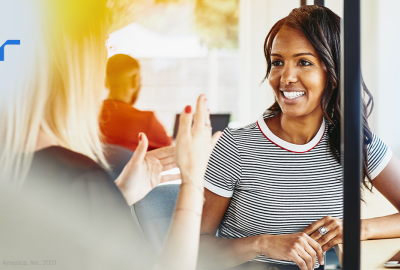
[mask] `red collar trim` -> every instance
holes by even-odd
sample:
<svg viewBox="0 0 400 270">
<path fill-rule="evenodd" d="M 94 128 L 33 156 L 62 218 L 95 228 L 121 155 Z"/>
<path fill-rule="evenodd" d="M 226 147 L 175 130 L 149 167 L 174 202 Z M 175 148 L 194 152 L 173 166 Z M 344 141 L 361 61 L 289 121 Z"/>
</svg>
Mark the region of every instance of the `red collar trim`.
<svg viewBox="0 0 400 270">
<path fill-rule="evenodd" d="M 306 151 L 300 152 L 293 151 L 285 148 L 279 145 L 267 137 L 265 133 L 262 130 L 257 120 L 257 125 L 262 134 L 271 142 L 275 145 L 287 151 L 295 153 L 305 153 L 310 151 L 316 147 L 321 141 L 325 134 L 326 130 L 326 125 L 324 131 L 324 132 L 317 144 L 310 149 Z"/>
</svg>

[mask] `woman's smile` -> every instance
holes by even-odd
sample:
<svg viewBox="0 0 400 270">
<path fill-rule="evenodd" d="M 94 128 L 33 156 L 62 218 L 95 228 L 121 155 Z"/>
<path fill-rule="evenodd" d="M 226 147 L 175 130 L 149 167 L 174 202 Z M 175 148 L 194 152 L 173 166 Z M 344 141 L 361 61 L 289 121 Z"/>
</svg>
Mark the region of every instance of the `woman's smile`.
<svg viewBox="0 0 400 270">
<path fill-rule="evenodd" d="M 283 102 L 290 105 L 296 103 L 304 97 L 305 97 L 306 92 L 301 90 L 280 90 L 280 95 Z"/>
</svg>

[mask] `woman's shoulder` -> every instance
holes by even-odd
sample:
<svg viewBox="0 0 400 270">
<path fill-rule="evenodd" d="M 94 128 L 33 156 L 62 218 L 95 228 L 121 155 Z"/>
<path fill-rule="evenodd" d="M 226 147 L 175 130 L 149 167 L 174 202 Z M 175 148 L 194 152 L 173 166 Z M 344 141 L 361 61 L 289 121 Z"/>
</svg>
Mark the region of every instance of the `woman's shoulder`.
<svg viewBox="0 0 400 270">
<path fill-rule="evenodd" d="M 75 152 L 66 148 L 58 146 L 53 146 L 46 148 L 36 152 L 34 155 L 34 161 L 41 161 L 45 162 L 49 165 L 56 165 L 63 166 L 67 168 L 78 170 L 102 170 L 102 167 L 92 159 L 87 156 L 77 152 Z"/>
<path fill-rule="evenodd" d="M 52 192 L 60 192 L 64 195 L 68 195 L 68 191 L 81 193 L 83 191 L 82 187 L 85 187 L 85 190 L 89 189 L 94 185 L 104 190 L 104 192 L 111 192 L 119 195 L 111 177 L 108 172 L 92 159 L 84 155 L 59 146 L 52 146 L 36 152 L 34 155 L 31 166 L 24 183 L 27 188 L 35 188 L 39 187 L 44 190 Z M 79 191 L 75 190 L 77 186 L 81 187 Z"/>
</svg>

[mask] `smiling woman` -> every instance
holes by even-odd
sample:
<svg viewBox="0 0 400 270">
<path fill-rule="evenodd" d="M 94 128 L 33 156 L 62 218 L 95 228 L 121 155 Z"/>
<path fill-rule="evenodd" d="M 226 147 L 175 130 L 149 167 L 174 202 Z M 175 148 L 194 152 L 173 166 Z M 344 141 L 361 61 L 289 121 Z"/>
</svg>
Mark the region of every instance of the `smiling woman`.
<svg viewBox="0 0 400 270">
<path fill-rule="evenodd" d="M 343 175 L 340 160 L 340 131 L 341 121 L 340 92 L 338 88 L 340 69 L 340 18 L 328 8 L 315 5 L 295 9 L 286 17 L 276 23 L 266 37 L 264 50 L 267 62 L 266 76 L 275 94 L 276 102 L 254 123 L 239 129 L 227 129 L 213 151 L 205 176 L 206 200 L 203 211 L 200 246 L 200 263 L 204 268 L 265 269 L 272 266 L 282 270 L 323 268 L 324 261 L 323 252 L 342 242 L 343 192 Z M 400 188 L 400 173 L 398 162 L 389 149 L 369 128 L 367 118 L 371 108 L 372 96 L 363 84 L 365 95 L 369 97 L 368 102 L 363 104 L 363 172 L 364 186 L 369 188 L 373 184 L 399 211 L 400 207 L 400 196 L 392 191 L 394 187 Z M 400 237 L 400 213 L 395 215 L 362 221 L 361 239 Z"/>
</svg>

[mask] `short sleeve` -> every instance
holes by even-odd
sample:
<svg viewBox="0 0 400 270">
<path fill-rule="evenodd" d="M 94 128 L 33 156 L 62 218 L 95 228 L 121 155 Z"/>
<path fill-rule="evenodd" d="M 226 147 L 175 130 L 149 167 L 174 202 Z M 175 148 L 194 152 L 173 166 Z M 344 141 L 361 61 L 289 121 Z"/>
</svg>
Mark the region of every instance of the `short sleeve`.
<svg viewBox="0 0 400 270">
<path fill-rule="evenodd" d="M 368 170 L 371 177 L 371 179 L 373 179 L 380 174 L 380 173 L 386 166 L 389 162 L 392 156 L 392 153 L 389 147 L 378 137 L 374 134 L 373 133 L 373 138 L 371 143 L 367 146 L 368 166 Z"/>
<path fill-rule="evenodd" d="M 206 170 L 204 186 L 213 193 L 225 197 L 232 197 L 234 189 L 240 179 L 242 170 L 241 169 L 241 163 L 240 156 L 237 145 L 234 139 L 232 132 L 228 127 L 223 131 L 223 136 L 219 140 L 212 153 Z"/>
</svg>

